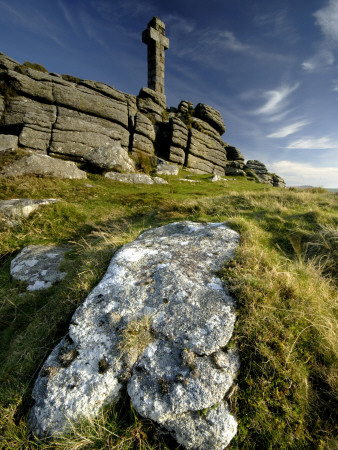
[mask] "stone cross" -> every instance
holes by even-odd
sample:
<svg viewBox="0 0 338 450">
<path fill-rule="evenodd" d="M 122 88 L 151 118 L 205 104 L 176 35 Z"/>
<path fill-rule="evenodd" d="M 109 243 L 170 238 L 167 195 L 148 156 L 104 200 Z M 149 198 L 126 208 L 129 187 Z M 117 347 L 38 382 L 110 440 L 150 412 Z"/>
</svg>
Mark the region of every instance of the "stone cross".
<svg viewBox="0 0 338 450">
<path fill-rule="evenodd" d="M 148 87 L 160 94 L 164 95 L 164 68 L 165 50 L 169 48 L 169 39 L 165 35 L 165 25 L 158 17 L 154 17 L 148 24 L 147 29 L 142 32 L 142 42 L 148 45 Z"/>
</svg>

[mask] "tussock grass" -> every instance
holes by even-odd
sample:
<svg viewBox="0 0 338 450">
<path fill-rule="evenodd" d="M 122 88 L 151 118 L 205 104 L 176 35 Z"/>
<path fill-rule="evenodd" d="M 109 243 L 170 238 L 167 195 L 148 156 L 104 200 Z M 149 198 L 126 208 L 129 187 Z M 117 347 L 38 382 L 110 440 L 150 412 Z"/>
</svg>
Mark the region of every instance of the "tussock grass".
<svg viewBox="0 0 338 450">
<path fill-rule="evenodd" d="M 220 183 L 210 183 L 207 176 L 197 176 L 182 172 L 179 176 L 170 178 L 170 185 L 130 186 L 112 182 L 97 175 L 90 175 L 88 180 L 53 180 L 40 178 L 0 179 L 0 199 L 17 198 L 59 198 L 61 202 L 42 208 L 18 227 L 1 233 L 0 246 L 0 383 L 0 448 L 112 448 L 173 449 L 179 446 L 167 437 L 158 436 L 152 424 L 136 415 L 125 396 L 123 403 L 104 410 L 99 418 L 74 424 L 72 433 L 64 438 L 46 442 L 39 441 L 29 434 L 26 420 L 31 401 L 30 393 L 38 371 L 47 355 L 66 332 L 72 314 L 102 277 L 114 252 L 122 245 L 133 240 L 144 230 L 174 221 L 186 220 L 226 222 L 241 234 L 241 243 L 234 259 L 223 269 L 222 276 L 237 299 L 239 312 L 233 341 L 240 349 L 242 364 L 237 387 L 232 396 L 232 405 L 239 421 L 240 432 L 229 448 L 286 448 L 335 448 L 337 397 L 337 196 L 321 189 L 303 190 L 275 189 L 239 178 Z M 54 287 L 42 292 L 27 293 L 22 283 L 16 282 L 9 277 L 10 260 L 23 246 L 42 243 L 68 246 L 70 250 L 62 268 L 68 275 Z M 136 348 L 139 334 L 151 340 L 151 331 L 145 319 L 127 326 L 123 333 L 125 346 L 121 351 L 125 354 Z M 196 179 L 200 183 L 188 183 L 178 180 L 186 176 Z"/>
</svg>

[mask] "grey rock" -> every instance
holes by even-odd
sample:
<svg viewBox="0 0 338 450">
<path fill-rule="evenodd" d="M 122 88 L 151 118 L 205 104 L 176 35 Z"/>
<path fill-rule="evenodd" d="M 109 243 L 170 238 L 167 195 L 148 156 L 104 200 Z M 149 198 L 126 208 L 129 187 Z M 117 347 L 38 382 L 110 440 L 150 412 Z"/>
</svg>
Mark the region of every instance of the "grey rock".
<svg viewBox="0 0 338 450">
<path fill-rule="evenodd" d="M 18 225 L 22 219 L 26 218 L 31 214 L 42 206 L 58 202 L 58 199 L 43 199 L 39 200 L 29 199 L 13 199 L 7 200 L 0 201 L 0 228 L 8 228 L 13 227 Z"/>
<path fill-rule="evenodd" d="M 123 148 L 127 151 L 129 144 L 129 132 L 121 125 L 100 117 L 96 117 L 66 108 L 58 107 L 58 115 L 54 128 L 53 126 L 52 141 L 50 147 L 50 152 L 67 156 L 70 158 L 81 160 L 85 159 L 88 152 L 94 148 L 107 145 L 114 145 L 117 140 L 120 140 Z"/>
<path fill-rule="evenodd" d="M 192 129 L 190 143 L 186 165 L 188 168 L 192 169 L 197 173 L 216 173 L 220 175 L 224 175 L 224 168 L 226 165 L 226 153 L 221 140 L 222 139 L 209 136 L 197 130 Z"/>
<path fill-rule="evenodd" d="M 227 167 L 230 167 L 238 169 L 243 169 L 245 165 L 243 161 L 239 160 L 234 160 L 236 161 L 230 161 L 227 163 Z"/>
<path fill-rule="evenodd" d="M 229 166 L 228 166 L 226 167 L 225 168 L 225 175 L 232 176 L 246 176 L 246 174 L 244 170 L 237 168 Z"/>
<path fill-rule="evenodd" d="M 272 174 L 272 178 L 273 186 L 276 187 L 286 187 L 286 183 L 285 183 L 284 179 L 279 176 L 275 174 Z"/>
<path fill-rule="evenodd" d="M 167 161 L 160 159 L 158 159 L 158 160 L 155 172 L 159 175 L 171 175 L 173 176 L 178 175 L 179 169 L 179 168 L 176 164 L 170 163 L 167 162 Z"/>
<path fill-rule="evenodd" d="M 183 121 L 176 117 L 171 117 L 168 122 L 162 124 L 160 128 L 159 134 L 158 145 L 157 144 L 159 156 L 169 161 L 183 165 L 185 161 L 185 152 L 187 147 L 188 141 L 189 132 L 187 127 Z"/>
<path fill-rule="evenodd" d="M 50 104 L 52 104 L 54 100 L 53 91 L 53 85 L 52 81 L 48 80 L 38 81 L 33 79 L 26 75 L 21 74 L 13 70 L 7 70 L 7 71 L 4 77 L 6 83 L 19 94 L 32 98 L 41 100 Z"/>
<path fill-rule="evenodd" d="M 212 176 L 209 180 L 212 182 L 217 182 L 222 181 L 222 178 L 218 175 L 216 174 Z"/>
<path fill-rule="evenodd" d="M 11 276 L 17 280 L 28 282 L 27 291 L 34 291 L 48 288 L 65 277 L 66 273 L 59 270 L 59 266 L 63 262 L 65 253 L 70 249 L 48 246 L 36 245 L 32 245 L 24 248 L 11 262 L 10 271 Z"/>
<path fill-rule="evenodd" d="M 128 391 L 135 409 L 145 416 L 152 418 L 173 433 L 177 440 L 188 448 L 223 448 L 236 433 L 236 420 L 229 412 L 223 400 L 233 382 L 239 363 L 237 352 L 232 350 L 226 354 L 223 350 L 231 336 L 235 321 L 234 300 L 225 292 L 221 281 L 215 274 L 228 259 L 232 258 L 239 241 L 239 235 L 221 223 L 202 224 L 190 222 L 181 222 L 146 231 L 133 242 L 125 246 L 115 254 L 103 279 L 73 315 L 68 334 L 53 351 L 41 369 L 33 391 L 34 404 L 28 420 L 32 431 L 39 436 L 63 434 L 71 424 L 82 416 L 95 417 L 103 406 L 117 399 L 123 384 L 128 382 Z M 121 333 L 132 320 L 139 320 L 149 317 L 153 340 L 140 355 L 129 357 L 121 351 Z M 206 409 L 205 417 L 197 412 Z"/>
<path fill-rule="evenodd" d="M 139 93 L 137 100 L 137 106 L 140 111 L 148 116 L 151 120 L 155 121 L 162 122 L 163 118 L 162 114 L 166 108 L 165 96 L 162 95 L 148 88 L 142 88 Z"/>
<path fill-rule="evenodd" d="M 7 69 L 14 70 L 14 69 L 19 63 L 16 61 L 10 58 L 4 54 L 0 52 L 0 69 Z"/>
<path fill-rule="evenodd" d="M 5 103 L 4 98 L 0 93 L 0 120 L 2 119 L 4 111 L 5 111 Z"/>
<path fill-rule="evenodd" d="M 18 136 L 12 135 L 0 135 L 0 153 L 14 152 L 17 150 L 18 144 Z"/>
<path fill-rule="evenodd" d="M 235 161 L 239 160 L 240 161 L 244 161 L 244 158 L 240 151 L 235 147 L 227 144 L 225 144 L 225 147 L 227 158 L 230 161 Z"/>
<path fill-rule="evenodd" d="M 153 103 L 154 103 L 158 105 L 163 109 L 161 110 L 166 109 L 166 100 L 165 95 L 164 95 L 149 88 L 145 87 L 142 87 L 138 95 L 138 99 L 151 99 Z"/>
<path fill-rule="evenodd" d="M 132 149 L 132 153 L 136 155 L 147 155 L 149 156 L 154 155 L 154 145 L 151 139 L 150 139 L 142 134 L 135 133 L 133 134 Z"/>
<path fill-rule="evenodd" d="M 153 179 L 154 183 L 159 184 L 169 184 L 168 181 L 167 181 L 164 179 L 160 177 L 154 177 Z"/>
<path fill-rule="evenodd" d="M 87 162 L 96 167 L 103 170 L 122 172 L 126 172 L 128 173 L 135 172 L 135 164 L 133 160 L 129 157 L 127 152 L 121 147 L 120 141 L 116 141 L 114 145 L 110 145 L 98 147 L 91 150 L 86 154 L 84 158 Z"/>
<path fill-rule="evenodd" d="M 55 159 L 46 155 L 32 154 L 33 155 L 26 156 L 4 167 L 0 174 L 3 176 L 19 176 L 32 175 L 46 177 L 48 177 L 78 179 L 87 178 L 86 173 L 77 167 L 74 162 Z"/>
<path fill-rule="evenodd" d="M 135 114 L 135 132 L 144 136 L 153 142 L 155 141 L 155 137 L 156 137 L 153 123 L 143 114 L 139 112 Z"/>
<path fill-rule="evenodd" d="M 224 124 L 223 119 L 221 115 L 218 111 L 211 107 L 205 104 L 199 103 L 196 107 L 194 112 L 194 116 L 208 123 L 221 135 L 224 134 L 226 128 Z"/>
<path fill-rule="evenodd" d="M 194 110 L 194 104 L 188 101 L 182 100 L 178 106 L 178 111 L 179 113 L 188 114 L 192 114 Z"/>
<path fill-rule="evenodd" d="M 273 185 L 273 180 L 271 175 L 269 174 L 267 169 L 265 165 L 259 161 L 255 160 L 250 160 L 246 162 L 245 168 L 246 170 L 250 170 L 254 172 L 259 180 L 264 183 Z"/>
<path fill-rule="evenodd" d="M 136 173 L 130 174 L 124 174 L 113 172 L 107 172 L 104 176 L 109 179 L 115 181 L 131 184 L 154 184 L 153 179 L 149 175 Z"/>
</svg>

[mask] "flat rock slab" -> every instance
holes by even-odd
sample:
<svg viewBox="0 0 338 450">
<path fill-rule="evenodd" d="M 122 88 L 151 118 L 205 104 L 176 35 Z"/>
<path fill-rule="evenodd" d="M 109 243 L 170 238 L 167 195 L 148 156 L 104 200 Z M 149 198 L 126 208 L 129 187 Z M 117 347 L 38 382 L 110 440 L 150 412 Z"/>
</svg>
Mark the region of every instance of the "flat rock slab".
<svg viewBox="0 0 338 450">
<path fill-rule="evenodd" d="M 10 271 L 12 277 L 17 280 L 28 282 L 27 291 L 34 291 L 49 288 L 58 281 L 62 280 L 66 274 L 65 272 L 60 272 L 59 267 L 64 258 L 64 254 L 70 249 L 48 246 L 36 245 L 32 245 L 24 248 L 11 262 Z"/>
<path fill-rule="evenodd" d="M 148 175 L 144 174 L 132 173 L 125 173 L 107 172 L 104 176 L 109 179 L 115 181 L 131 184 L 153 184 L 154 182 L 152 178 Z"/>
<path fill-rule="evenodd" d="M 7 177 L 8 176 L 18 176 L 33 175 L 43 177 L 47 177 L 77 179 L 87 178 L 86 172 L 79 169 L 73 161 L 66 161 L 50 157 L 50 156 L 38 154 L 31 154 L 33 155 L 26 156 L 4 167 L 0 175 Z"/>
<path fill-rule="evenodd" d="M 0 201 L 0 229 L 8 228 L 18 226 L 21 220 L 28 217 L 32 213 L 38 209 L 42 206 L 58 202 L 58 199 L 41 199 L 37 200 L 31 199 L 13 199 L 7 200 Z"/>
<path fill-rule="evenodd" d="M 30 413 L 30 425 L 33 432 L 40 436 L 63 434 L 69 427 L 69 421 L 76 421 L 82 416 L 95 417 L 102 407 L 118 399 L 125 384 L 134 408 L 143 416 L 153 419 L 169 430 L 181 444 L 188 448 L 223 449 L 236 433 L 237 420 L 231 415 L 224 400 L 239 367 L 238 351 L 225 349 L 232 335 L 235 320 L 234 301 L 225 291 L 216 273 L 226 261 L 232 258 L 239 241 L 239 235 L 222 223 L 207 223 L 179 222 L 146 231 L 133 242 L 121 248 L 114 256 L 103 279 L 74 314 L 67 335 L 53 351 L 41 369 L 33 391 L 35 404 Z M 146 318 L 149 322 L 150 343 L 146 341 L 143 351 L 123 351 L 124 334 L 132 322 L 142 323 Z"/>
</svg>

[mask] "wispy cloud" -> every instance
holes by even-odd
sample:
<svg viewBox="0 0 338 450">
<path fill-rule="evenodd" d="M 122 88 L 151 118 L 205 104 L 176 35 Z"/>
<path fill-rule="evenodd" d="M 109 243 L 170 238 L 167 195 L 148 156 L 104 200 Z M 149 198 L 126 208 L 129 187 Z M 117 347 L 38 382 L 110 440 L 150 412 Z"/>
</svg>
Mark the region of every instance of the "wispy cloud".
<svg viewBox="0 0 338 450">
<path fill-rule="evenodd" d="M 287 185 L 291 186 L 304 185 L 321 186 L 329 188 L 338 188 L 338 167 L 320 167 L 307 163 L 303 163 L 288 161 L 279 161 L 268 165 L 270 170 L 271 171 L 277 173 L 285 179 Z"/>
<path fill-rule="evenodd" d="M 3 9 L 2 14 L 2 18 L 13 21 L 13 23 L 41 36 L 47 37 L 51 39 L 59 45 L 59 46 L 64 47 L 64 45 L 57 35 L 59 31 L 57 27 L 53 22 L 49 20 L 39 11 L 31 9 L 29 15 L 21 13 L 10 5 L 3 1 L 0 1 L 0 5 Z"/>
<path fill-rule="evenodd" d="M 287 8 L 282 9 L 278 9 L 270 13 L 261 14 L 254 17 L 254 23 L 263 30 L 264 37 L 273 38 L 277 38 L 281 39 L 289 44 L 295 45 L 295 44 L 299 39 L 299 35 L 295 27 L 290 20 Z"/>
<path fill-rule="evenodd" d="M 89 38 L 95 41 L 106 50 L 110 50 L 108 45 L 104 39 L 100 36 L 100 34 L 99 30 L 101 29 L 95 21 L 83 10 L 79 12 L 79 18 L 82 25 L 86 33 Z"/>
<path fill-rule="evenodd" d="M 274 90 L 267 91 L 263 93 L 263 97 L 267 99 L 264 105 L 255 111 L 256 114 L 269 115 L 276 114 L 280 114 L 289 102 L 288 98 L 299 86 L 301 84 L 297 83 L 292 86 L 284 85 Z"/>
<path fill-rule="evenodd" d="M 315 55 L 310 58 L 302 63 L 301 65 L 303 69 L 309 72 L 313 72 L 317 70 L 321 70 L 326 67 L 331 65 L 335 62 L 335 58 L 332 51 L 326 48 L 322 48 L 322 49 L 318 51 Z"/>
<path fill-rule="evenodd" d="M 292 124 L 286 126 L 280 129 L 275 132 L 268 135 L 267 137 L 270 138 L 283 138 L 295 133 L 305 126 L 309 124 L 311 122 L 305 121 L 299 121 Z"/>
<path fill-rule="evenodd" d="M 305 138 L 294 141 L 289 144 L 286 148 L 291 149 L 337 149 L 338 151 L 338 140 L 335 140 L 327 136 L 319 138 Z"/>
<path fill-rule="evenodd" d="M 195 24 L 190 20 L 188 20 L 184 18 L 173 14 L 169 14 L 169 15 L 164 16 L 163 19 L 166 25 L 166 28 L 170 29 L 170 33 L 171 37 L 177 35 L 187 34 L 193 32 L 195 28 Z"/>
<path fill-rule="evenodd" d="M 338 4 L 337 0 L 329 0 L 328 5 L 321 9 L 320 9 L 313 14 L 316 19 L 316 22 L 320 27 L 324 35 L 329 38 L 335 41 L 338 41 Z"/>
<path fill-rule="evenodd" d="M 71 27 L 74 32 L 78 32 L 78 28 L 75 23 L 72 17 L 71 13 L 65 4 L 60 0 L 58 2 L 58 4 L 60 9 L 61 9 L 65 19 Z"/>
<path fill-rule="evenodd" d="M 338 80 L 334 80 L 333 83 L 333 91 L 338 91 Z"/>
</svg>

